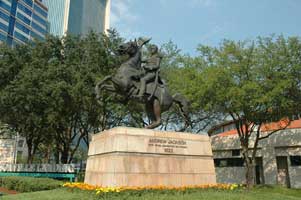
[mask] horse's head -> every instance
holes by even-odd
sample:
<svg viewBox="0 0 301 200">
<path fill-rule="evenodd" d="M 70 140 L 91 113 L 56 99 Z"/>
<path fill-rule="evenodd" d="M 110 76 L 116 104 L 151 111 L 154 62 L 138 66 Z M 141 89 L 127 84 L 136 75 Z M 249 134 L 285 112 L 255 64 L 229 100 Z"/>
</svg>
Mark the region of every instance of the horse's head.
<svg viewBox="0 0 301 200">
<path fill-rule="evenodd" d="M 128 54 L 130 56 L 135 55 L 139 49 L 138 45 L 136 41 L 129 41 L 129 42 L 121 44 L 122 45 L 119 45 L 118 51 L 120 55 L 123 55 Z"/>
</svg>

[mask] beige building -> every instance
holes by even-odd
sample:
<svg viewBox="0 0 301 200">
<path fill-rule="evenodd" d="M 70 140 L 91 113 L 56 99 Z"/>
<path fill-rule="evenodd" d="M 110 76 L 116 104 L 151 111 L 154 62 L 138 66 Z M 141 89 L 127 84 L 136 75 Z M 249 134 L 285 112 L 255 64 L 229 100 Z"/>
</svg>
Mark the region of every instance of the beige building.
<svg viewBox="0 0 301 200">
<path fill-rule="evenodd" d="M 18 158 L 22 158 L 26 157 L 28 153 L 27 151 L 27 147 L 25 139 L 21 137 L 16 137 L 12 138 L 0 138 L 0 164 L 12 164 L 16 163 L 17 159 Z"/>
<path fill-rule="evenodd" d="M 0 164 L 7 164 L 14 163 L 14 153 L 15 141 L 12 139 L 0 139 Z"/>
<path fill-rule="evenodd" d="M 255 180 L 255 184 L 279 184 L 294 188 L 301 188 L 301 120 L 294 120 L 286 130 L 280 131 L 274 134 L 268 138 L 260 141 L 258 151 L 256 155 Z M 240 141 L 239 140 L 233 122 L 229 122 L 213 128 L 208 133 L 212 135 L 211 139 L 217 178 L 217 182 L 222 183 L 245 183 L 245 173 L 244 162 L 241 153 Z M 253 142 L 251 139 L 251 147 Z"/>
</svg>

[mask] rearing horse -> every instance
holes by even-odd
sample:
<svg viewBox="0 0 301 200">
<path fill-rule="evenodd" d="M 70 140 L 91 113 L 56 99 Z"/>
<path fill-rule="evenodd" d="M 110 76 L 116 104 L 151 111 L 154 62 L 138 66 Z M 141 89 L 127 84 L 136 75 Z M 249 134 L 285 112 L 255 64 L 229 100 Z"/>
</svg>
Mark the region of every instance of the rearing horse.
<svg viewBox="0 0 301 200">
<path fill-rule="evenodd" d="M 150 40 L 146 40 L 140 45 L 135 41 L 128 42 L 123 44 L 119 46 L 119 54 L 126 54 L 130 57 L 123 63 L 121 65 L 114 76 L 108 76 L 96 84 L 95 90 L 98 99 L 101 98 L 101 91 L 104 90 L 116 93 L 126 97 L 126 99 L 133 99 L 137 100 L 136 96 L 139 92 L 140 84 L 140 77 L 142 72 L 141 63 L 141 47 Z M 144 98 L 140 101 L 145 104 L 146 109 L 148 116 L 151 120 L 151 124 L 145 127 L 151 129 L 158 127 L 161 123 L 161 113 L 168 110 L 174 102 L 178 104 L 180 108 L 181 112 L 185 119 L 185 129 L 190 123 L 188 115 L 188 110 L 189 104 L 187 100 L 179 94 L 171 95 L 166 86 L 162 83 L 157 83 L 153 82 L 147 84 L 145 93 Z"/>
</svg>

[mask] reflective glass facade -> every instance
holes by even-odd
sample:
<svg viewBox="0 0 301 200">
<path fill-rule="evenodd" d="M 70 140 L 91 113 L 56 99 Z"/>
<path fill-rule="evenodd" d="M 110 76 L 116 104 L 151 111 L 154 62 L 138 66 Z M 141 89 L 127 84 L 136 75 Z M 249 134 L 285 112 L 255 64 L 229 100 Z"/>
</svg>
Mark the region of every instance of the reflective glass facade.
<svg viewBox="0 0 301 200">
<path fill-rule="evenodd" d="M 5 42 L 9 45 L 24 43 L 32 41 L 35 39 L 44 39 L 46 34 L 48 33 L 48 28 L 49 24 L 47 20 L 48 15 L 48 11 L 47 7 L 43 4 L 42 0 L 0 0 L 0 41 Z"/>
<path fill-rule="evenodd" d="M 72 0 L 72 2 L 70 5 L 70 10 L 68 28 L 68 32 L 75 34 L 85 34 L 92 30 L 100 33 L 104 31 L 105 9 L 106 11 L 106 0 L 88 0 L 90 1 L 82 0 Z"/>
<path fill-rule="evenodd" d="M 92 30 L 96 32 L 104 32 L 105 29 L 108 28 L 108 21 L 107 19 L 109 15 L 109 6 L 110 0 L 44 0 L 45 5 L 49 8 L 48 19 L 50 23 L 50 33 L 55 35 L 62 36 L 67 32 L 76 35 L 81 34 L 85 34 Z"/>
<path fill-rule="evenodd" d="M 49 10 L 48 14 L 48 18 L 50 25 L 50 33 L 54 35 L 61 36 L 64 34 L 64 18 L 65 14 L 66 6 L 68 6 L 66 0 L 44 0 L 45 5 L 47 6 Z"/>
</svg>

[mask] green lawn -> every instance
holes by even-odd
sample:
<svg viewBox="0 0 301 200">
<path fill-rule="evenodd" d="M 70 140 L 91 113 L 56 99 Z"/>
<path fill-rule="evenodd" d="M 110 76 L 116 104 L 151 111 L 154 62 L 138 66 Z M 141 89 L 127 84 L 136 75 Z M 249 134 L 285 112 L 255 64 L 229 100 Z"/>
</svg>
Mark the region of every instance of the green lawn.
<svg viewBox="0 0 301 200">
<path fill-rule="evenodd" d="M 289 189 L 278 187 L 260 187 L 248 192 L 244 190 L 230 191 L 204 190 L 198 190 L 183 194 L 184 193 L 179 193 L 171 194 L 156 192 L 146 192 L 141 195 L 135 194 L 134 195 L 126 192 L 124 193 L 119 193 L 117 196 L 113 195 L 108 196 L 105 198 L 99 198 L 97 199 L 124 200 L 128 199 L 131 200 L 142 200 L 140 199 L 149 200 L 188 200 L 242 200 L 301 200 L 301 190 L 297 190 Z M 26 193 L 15 195 L 10 195 L 2 197 L 3 200 L 87 200 L 96 199 L 94 194 L 89 192 L 75 191 L 71 192 L 71 191 L 67 189 L 62 188 L 48 191 L 37 192 L 31 193 Z"/>
</svg>

